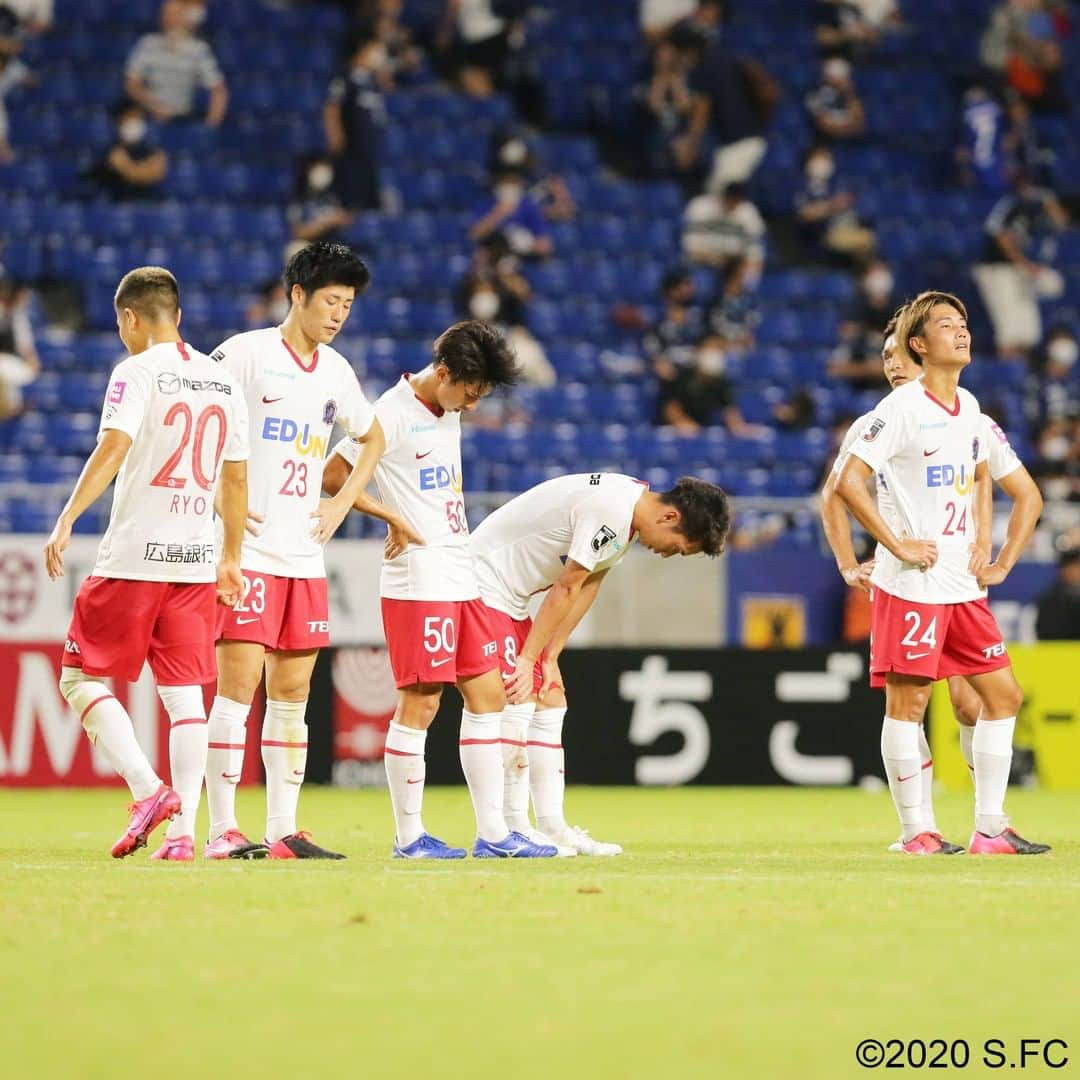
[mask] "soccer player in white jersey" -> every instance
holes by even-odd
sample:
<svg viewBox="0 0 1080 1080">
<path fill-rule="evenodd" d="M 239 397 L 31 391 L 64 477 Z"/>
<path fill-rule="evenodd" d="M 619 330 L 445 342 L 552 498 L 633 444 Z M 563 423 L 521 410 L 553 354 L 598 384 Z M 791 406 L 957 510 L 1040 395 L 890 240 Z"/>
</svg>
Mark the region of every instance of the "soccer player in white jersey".
<svg viewBox="0 0 1080 1080">
<path fill-rule="evenodd" d="M 209 858 L 343 858 L 319 846 L 297 828 L 297 806 L 307 758 L 306 704 L 319 648 L 329 643 L 327 580 L 322 547 L 366 486 L 384 446 L 382 430 L 349 362 L 329 345 L 346 324 L 354 300 L 369 284 L 368 267 L 346 246 L 319 241 L 296 252 L 285 269 L 284 284 L 292 305 L 283 325 L 236 335 L 211 354 L 242 388 L 251 417 L 250 519 L 242 550 L 243 594 L 239 603 L 219 618 L 218 689 L 211 711 L 207 783 L 211 831 L 203 854 Z M 261 744 L 266 777 L 267 817 L 263 844 L 252 843 L 238 828 L 234 798 L 243 763 L 246 719 L 265 666 L 267 694 Z M 322 471 L 334 422 L 360 441 L 363 451 L 339 498 L 320 506 Z"/>
<path fill-rule="evenodd" d="M 519 374 L 512 351 L 498 332 L 482 322 L 468 321 L 452 325 L 434 343 L 432 364 L 415 374 L 406 375 L 377 400 L 376 412 L 385 432 L 386 451 L 374 474 L 379 492 L 386 506 L 403 517 L 425 538 L 423 546 L 413 544 L 394 558 L 388 550 L 381 576 L 382 613 L 390 661 L 399 693 L 397 708 L 387 735 L 384 758 L 396 827 L 394 858 L 457 859 L 467 854 L 428 833 L 422 821 L 426 734 L 436 714 L 444 685 L 456 684 L 464 700 L 458 751 L 478 822 L 473 857 L 554 857 L 556 847 L 536 844 L 507 828 L 503 815 L 503 774 L 500 728 L 505 699 L 493 632 L 478 588 L 462 494 L 460 413 L 474 410 L 491 390 L 514 383 Z M 357 447 L 343 439 L 327 466 L 325 490 L 337 491 Z"/>
<path fill-rule="evenodd" d="M 1004 810 L 1016 714 L 1023 699 L 998 627 L 988 607 L 983 582 L 1005 576 L 995 562 L 972 571 L 975 479 L 987 475 L 988 450 L 977 400 L 958 385 L 960 374 L 970 361 L 971 340 L 963 304 L 951 294 L 928 291 L 908 304 L 900 320 L 896 339 L 923 361 L 923 378 L 900 387 L 881 402 L 851 446 L 835 488 L 857 519 L 878 542 L 871 582 L 874 589 L 870 673 L 885 680 L 886 702 L 881 751 L 901 826 L 905 850 L 939 854 L 942 847 L 923 818 L 919 734 L 933 680 L 964 675 L 981 700 L 982 710 L 972 741 L 976 799 L 975 829 L 967 850 L 987 854 L 1041 854 L 1050 848 L 1029 842 L 1012 829 Z M 883 478 L 891 495 L 890 518 L 885 520 L 865 484 L 874 472 Z"/>
<path fill-rule="evenodd" d="M 622 853 L 620 845 L 595 841 L 585 830 L 568 825 L 564 814 L 565 770 L 562 731 L 568 701 L 558 661 L 562 650 L 595 599 L 603 579 L 635 541 L 665 558 L 673 555 L 720 554 L 729 528 L 730 515 L 727 497 L 718 486 L 683 476 L 669 492 L 651 492 L 643 482 L 618 473 L 585 473 L 551 479 L 510 500 L 484 520 L 472 537 L 481 597 L 488 608 L 510 701 L 503 713 L 501 729 L 504 776 L 504 813 L 508 827 L 539 843 L 555 843 L 561 854 L 605 856 Z M 546 591 L 534 624 L 528 615 L 529 598 Z M 532 831 L 527 814 L 531 787 L 537 829 Z"/>
<path fill-rule="evenodd" d="M 1002 429 L 989 416 L 981 415 L 982 435 L 989 449 L 988 463 L 989 477 L 976 484 L 998 483 L 1013 502 L 1006 543 L 998 556 L 996 575 L 1010 569 L 1028 542 L 1041 512 L 1042 498 L 1037 485 L 1017 457 Z M 865 427 L 871 415 L 866 414 L 851 425 L 843 440 L 832 469 L 822 489 L 820 510 L 825 536 L 835 556 L 840 574 L 849 585 L 871 593 L 869 581 L 875 560 L 857 564 L 846 508 L 836 492 L 836 483 L 851 445 Z M 970 771 L 975 775 L 971 741 L 982 706 L 978 695 L 963 676 L 953 675 L 947 681 L 953 711 L 959 725 L 961 750 Z M 892 316 L 883 333 L 882 357 L 884 374 L 893 390 L 922 376 L 921 363 L 897 344 L 895 332 L 903 307 Z M 933 804 L 933 761 L 923 725 L 919 728 L 921 770 L 922 820 L 940 844 L 940 853 L 957 853 L 961 848 L 944 840 L 937 827 Z M 887 521 L 892 512 L 889 493 L 883 481 L 877 487 L 878 510 Z M 988 547 L 972 565 L 984 566 L 990 561 Z M 902 839 L 889 848 L 898 852 L 907 850 Z M 875 675 L 872 685 L 884 687 L 884 679 Z M 917 854 L 927 853 L 921 842 L 913 849 Z"/>
<path fill-rule="evenodd" d="M 246 513 L 247 414 L 243 397 L 227 373 L 181 340 L 178 286 L 172 274 L 160 267 L 142 267 L 125 274 L 115 294 L 118 330 L 130 356 L 115 367 L 107 388 L 97 444 L 48 540 L 44 560 L 51 579 L 63 575 L 63 558 L 75 521 L 116 479 L 111 516 L 93 572 L 79 588 L 65 646 L 60 689 L 95 745 L 130 788 L 133 800 L 128 827 L 111 849 L 117 859 L 145 846 L 148 835 L 167 818 L 172 818 L 165 841 L 152 858 L 173 861 L 192 860 L 194 827 L 207 756 L 207 725 L 201 686 L 216 677 L 214 650 L 217 601 L 233 605 L 241 592 L 240 547 Z M 129 716 L 101 679 L 137 680 L 147 660 L 170 721 L 171 788 L 162 782 L 138 745 Z M 216 570 L 213 515 L 216 488 L 224 524 L 224 538 Z"/>
</svg>

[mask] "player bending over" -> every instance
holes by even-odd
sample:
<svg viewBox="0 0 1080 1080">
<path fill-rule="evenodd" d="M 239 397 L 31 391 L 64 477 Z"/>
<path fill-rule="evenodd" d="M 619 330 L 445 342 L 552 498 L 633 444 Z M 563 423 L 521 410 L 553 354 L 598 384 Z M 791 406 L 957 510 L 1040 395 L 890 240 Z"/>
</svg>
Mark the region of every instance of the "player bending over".
<svg viewBox="0 0 1080 1080">
<path fill-rule="evenodd" d="M 618 855 L 620 845 L 593 840 L 584 829 L 569 826 L 564 815 L 565 771 L 562 730 L 568 700 L 559 667 L 560 652 L 594 601 L 605 574 L 624 557 L 634 540 L 665 558 L 674 555 L 720 555 L 731 522 L 727 497 L 719 487 L 691 477 L 682 477 L 669 492 L 652 492 L 642 481 L 615 473 L 592 473 L 553 478 L 512 499 L 484 520 L 472 537 L 482 600 L 488 609 L 509 699 L 501 723 L 504 775 L 504 812 L 509 828 L 538 842 L 555 844 L 563 855 Z M 527 612 L 531 596 L 547 591 L 534 623 Z M 537 829 L 530 828 L 528 810 L 530 787 Z"/>
<path fill-rule="evenodd" d="M 1007 539 L 995 564 L 994 579 L 990 579 L 990 570 L 982 573 L 983 584 L 996 584 L 1003 580 L 1030 538 L 1041 511 L 1042 499 L 1037 486 L 1011 447 L 1004 432 L 989 416 L 981 415 L 981 436 L 988 448 L 989 480 L 998 483 L 1014 503 L 1009 523 Z M 825 535 L 837 560 L 838 570 L 850 586 L 872 593 L 868 581 L 875 565 L 872 559 L 860 565 L 856 562 L 847 512 L 835 489 L 848 451 L 871 417 L 867 413 L 852 424 L 842 443 L 835 464 L 821 492 L 821 515 Z M 953 710 L 959 725 L 961 750 L 974 779 L 972 741 L 981 706 L 979 696 L 962 675 L 948 678 L 948 687 Z M 893 390 L 922 376 L 921 361 L 896 345 L 895 330 L 901 307 L 885 327 L 882 354 L 884 374 Z M 921 765 L 922 820 L 943 849 L 956 846 L 945 841 L 937 827 L 933 804 L 933 763 L 923 724 L 918 727 Z M 883 482 L 877 486 L 878 510 L 887 521 L 893 513 L 890 494 Z M 984 566 L 991 560 L 988 543 L 977 565 Z M 908 850 L 902 839 L 889 847 L 892 852 Z M 922 842 L 911 841 L 917 854 L 926 852 Z"/>
<path fill-rule="evenodd" d="M 923 816 L 920 732 L 933 680 L 964 675 L 981 700 L 982 712 L 971 741 L 976 793 L 976 826 L 968 847 L 972 853 L 1037 854 L 1050 850 L 1047 845 L 1030 843 L 1011 829 L 1004 808 L 1016 715 L 1023 698 L 998 627 L 987 604 L 984 583 L 1005 575 L 998 565 L 979 566 L 970 549 L 976 541 L 985 553 L 988 533 L 975 528 L 974 481 L 987 475 L 988 447 L 977 399 L 957 384 L 971 357 L 971 341 L 964 305 L 951 294 L 928 291 L 910 303 L 899 320 L 896 339 L 923 363 L 923 377 L 898 388 L 878 405 L 850 447 L 835 486 L 840 497 L 878 543 L 871 583 L 874 588 L 870 675 L 885 680 L 886 702 L 881 751 L 901 825 L 904 850 L 937 854 L 957 851 L 957 845 L 944 846 Z M 875 472 L 891 494 L 891 516 L 885 519 L 865 484 Z"/>
<path fill-rule="evenodd" d="M 328 595 L 323 547 L 354 501 L 386 518 L 385 512 L 363 494 L 384 447 L 383 432 L 349 362 L 330 346 L 347 321 L 355 299 L 368 287 L 368 268 L 344 245 L 319 241 L 298 251 L 285 267 L 284 284 L 292 306 L 281 326 L 239 334 L 226 341 L 212 356 L 239 384 L 251 416 L 250 515 L 242 550 L 243 594 L 235 608 L 222 614 L 218 629 L 218 685 L 210 716 L 210 750 L 206 777 L 211 831 L 203 854 L 208 858 L 344 858 L 315 844 L 297 825 L 298 798 L 306 767 L 308 736 L 306 712 L 311 676 L 320 647 L 329 644 Z M 238 829 L 234 798 L 243 767 L 246 718 L 265 669 L 267 694 L 261 746 L 266 776 L 267 817 L 263 844 L 253 843 Z M 360 442 L 358 460 L 339 497 L 320 507 L 322 469 L 335 421 Z"/>
<path fill-rule="evenodd" d="M 452 325 L 434 343 L 432 363 L 417 374 L 406 375 L 376 402 L 376 412 L 385 432 L 387 449 L 374 474 L 383 502 L 424 536 L 424 546 L 412 544 L 400 553 L 388 548 L 381 575 L 380 594 L 389 657 L 399 693 L 397 708 L 387 736 L 384 758 L 396 827 L 394 858 L 463 859 L 466 853 L 429 834 L 422 821 L 426 733 L 436 714 L 444 685 L 456 684 L 464 700 L 459 743 L 461 761 L 476 815 L 477 833 L 473 857 L 550 857 L 557 854 L 555 846 L 539 846 L 507 828 L 503 815 L 503 771 L 499 729 L 505 702 L 494 633 L 479 593 L 462 493 L 460 413 L 474 410 L 493 389 L 512 384 L 519 374 L 513 354 L 500 334 L 482 322 L 468 321 Z M 338 491 L 357 448 L 345 439 L 335 447 L 323 481 L 327 491 Z"/>
<path fill-rule="evenodd" d="M 231 607 L 241 592 L 240 549 L 246 512 L 247 413 L 243 397 L 229 375 L 181 340 L 178 286 L 172 274 L 160 267 L 142 267 L 125 274 L 114 296 L 119 334 L 130 355 L 113 370 L 105 400 L 97 443 L 45 546 L 45 564 L 51 579 L 63 576 L 63 556 L 76 520 L 116 480 L 111 514 L 93 572 L 79 589 L 65 646 L 60 689 L 95 745 L 130 788 L 133 800 L 128 827 L 111 849 L 118 859 L 145 845 L 148 835 L 166 818 L 172 819 L 165 841 L 152 858 L 192 858 L 194 828 L 207 757 L 207 723 L 201 687 L 216 676 L 214 649 L 217 599 Z M 170 722 L 169 748 L 172 789 L 161 781 L 137 743 L 129 716 L 101 679 L 107 677 L 136 681 L 147 659 Z M 225 531 L 221 555 L 215 571 L 213 509 L 217 487 Z"/>
</svg>

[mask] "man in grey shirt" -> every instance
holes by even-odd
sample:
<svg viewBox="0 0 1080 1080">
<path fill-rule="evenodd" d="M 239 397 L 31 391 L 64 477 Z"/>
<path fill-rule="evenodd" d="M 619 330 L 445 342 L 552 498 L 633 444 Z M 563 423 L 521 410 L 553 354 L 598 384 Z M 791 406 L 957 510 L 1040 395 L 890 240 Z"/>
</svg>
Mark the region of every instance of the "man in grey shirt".
<svg viewBox="0 0 1080 1080">
<path fill-rule="evenodd" d="M 163 122 L 191 116 L 194 110 L 196 90 L 200 87 L 210 92 L 210 99 L 205 121 L 209 127 L 218 127 L 224 118 L 228 100 L 226 84 L 214 54 L 206 42 L 194 36 L 193 32 L 205 16 L 205 7 L 200 3 L 191 3 L 184 0 L 165 0 L 161 9 L 161 33 L 149 33 L 140 38 L 130 56 L 126 68 L 126 88 L 128 95 L 157 120 Z"/>
</svg>

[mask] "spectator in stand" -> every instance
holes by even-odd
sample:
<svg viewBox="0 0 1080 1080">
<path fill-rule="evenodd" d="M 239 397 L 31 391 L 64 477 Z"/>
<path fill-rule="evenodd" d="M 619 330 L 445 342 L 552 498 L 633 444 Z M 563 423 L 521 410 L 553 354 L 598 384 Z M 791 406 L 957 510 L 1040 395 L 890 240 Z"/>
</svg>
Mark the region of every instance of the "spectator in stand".
<svg viewBox="0 0 1080 1080">
<path fill-rule="evenodd" d="M 247 306 L 245 314 L 247 329 L 256 329 L 272 325 L 280 325 L 288 315 L 291 303 L 285 291 L 283 282 L 279 277 L 266 282 L 259 290 L 258 294 Z"/>
<path fill-rule="evenodd" d="M 423 53 L 413 42 L 411 31 L 401 22 L 404 6 L 403 0 L 358 0 L 353 9 L 350 26 L 345 36 L 344 55 L 348 61 L 367 39 L 375 36 L 382 43 L 386 51 L 386 70 L 395 83 L 408 83 L 418 74 L 423 66 Z"/>
<path fill-rule="evenodd" d="M 352 210 L 375 210 L 381 206 L 380 161 L 381 131 L 387 121 L 383 93 L 393 89 L 392 75 L 388 67 L 386 47 L 378 37 L 369 37 L 360 40 L 350 58 L 347 70 L 331 82 L 323 113 L 326 142 L 334 161 L 338 182 L 336 193 L 344 206 Z"/>
<path fill-rule="evenodd" d="M 817 41 L 822 48 L 832 50 L 842 50 L 850 55 L 870 49 L 877 45 L 885 35 L 902 27 L 897 0 L 819 0 L 819 23 L 816 31 Z"/>
<path fill-rule="evenodd" d="M 491 174 L 503 171 L 519 172 L 525 179 L 527 186 L 527 194 L 540 206 L 548 220 L 559 221 L 568 221 L 576 218 L 577 208 L 574 199 L 562 177 L 543 168 L 533 152 L 524 133 L 515 128 L 494 130 L 489 142 L 488 169 Z"/>
<path fill-rule="evenodd" d="M 1037 602 L 1036 635 L 1040 641 L 1080 641 L 1080 549 L 1072 548 L 1062 552 L 1059 561 L 1057 578 L 1051 587 L 1039 597 Z"/>
<path fill-rule="evenodd" d="M 796 218 L 805 254 L 810 257 L 839 257 L 845 260 L 862 261 L 872 256 L 876 246 L 876 239 L 872 229 L 862 223 L 854 209 L 855 197 L 836 177 L 834 156 L 828 146 L 819 145 L 811 148 L 804 161 L 804 184 L 795 197 Z"/>
<path fill-rule="evenodd" d="M 353 223 L 354 215 L 345 205 L 339 192 L 334 162 L 326 155 L 313 155 L 302 160 L 297 170 L 292 198 L 287 210 L 293 243 L 289 247 L 287 254 L 297 247 L 315 240 L 339 240 L 346 229 Z"/>
<path fill-rule="evenodd" d="M 639 11 L 639 19 L 643 34 L 648 44 L 655 45 L 665 38 L 675 25 L 695 14 L 698 8 L 698 0 L 640 0 Z"/>
<path fill-rule="evenodd" d="M 1019 173 L 1014 180 L 1014 190 L 996 203 L 985 223 L 987 238 L 983 261 L 974 270 L 975 279 L 992 324 L 999 355 L 1027 357 L 1043 336 L 1038 299 L 1059 297 L 1065 288 L 1062 275 L 1050 265 L 1056 256 L 1056 233 L 1068 225 L 1068 216 L 1053 192 L 1035 185 L 1027 174 Z"/>
<path fill-rule="evenodd" d="M 1028 382 L 1025 405 L 1025 415 L 1031 423 L 1040 426 L 1048 424 L 1066 422 L 1080 415 L 1077 403 L 1080 386 L 1080 371 L 1076 366 L 1080 348 L 1073 330 L 1068 325 L 1057 325 L 1048 333 L 1044 347 L 1038 351 Z"/>
<path fill-rule="evenodd" d="M 1025 173 L 1031 176 L 1037 184 L 1048 185 L 1051 178 L 1056 155 L 1052 149 L 1044 145 L 1032 119 L 1031 107 L 1021 94 L 1011 90 L 1006 93 L 1006 105 L 1008 124 L 1005 140 L 1009 160 L 1010 174 Z"/>
<path fill-rule="evenodd" d="M 692 367 L 697 344 L 706 333 L 705 312 L 696 301 L 694 281 L 687 267 L 674 267 L 665 273 L 661 282 L 663 305 L 661 316 L 643 339 L 644 348 L 662 385 L 674 382 L 679 372 Z"/>
<path fill-rule="evenodd" d="M 759 282 L 764 263 L 766 229 L 764 221 L 756 206 L 748 198 L 743 183 L 727 184 L 720 194 L 704 193 L 691 200 L 684 213 L 682 242 L 684 254 L 691 262 L 714 268 L 727 284 L 727 289 L 734 293 L 753 291 Z"/>
<path fill-rule="evenodd" d="M 647 145 L 646 174 L 654 177 L 677 176 L 687 184 L 696 173 L 693 165 L 683 166 L 675 154 L 675 144 L 687 134 L 693 109 L 693 101 L 687 80 L 685 56 L 671 41 L 661 40 L 655 47 L 652 58 L 652 71 L 648 82 L 638 86 L 635 91 L 636 107 L 640 119 L 635 125 L 634 145 L 639 146 L 638 138 L 643 138 Z"/>
<path fill-rule="evenodd" d="M 1006 82 L 1036 108 L 1048 111 L 1068 111 L 1068 102 L 1061 79 L 1063 59 L 1061 40 L 1069 31 L 1068 11 L 1058 5 L 1049 5 L 1043 0 L 1004 0 L 993 11 L 980 45 L 980 56 L 984 65 L 998 78 Z"/>
<path fill-rule="evenodd" d="M 1033 470 L 1047 503 L 1056 502 L 1064 503 L 1080 501 L 1080 419 L 1074 416 L 1049 420 L 1039 430 L 1036 437 L 1037 458 Z"/>
<path fill-rule="evenodd" d="M 892 272 L 888 264 L 878 258 L 867 264 L 860 278 L 858 291 L 850 311 L 840 327 L 841 342 L 833 352 L 828 367 L 828 376 L 849 380 L 853 390 L 878 389 L 883 383 L 881 352 L 881 334 L 897 306 Z"/>
<path fill-rule="evenodd" d="M 726 15 L 725 4 L 722 0 L 699 0 L 696 10 L 680 22 L 679 26 L 684 27 L 697 34 L 709 45 L 719 40 Z"/>
<path fill-rule="evenodd" d="M 22 410 L 22 389 L 34 380 L 41 368 L 35 345 L 33 330 L 28 313 L 31 292 L 8 278 L 0 276 L 0 420 L 8 419 Z"/>
<path fill-rule="evenodd" d="M 1006 118 L 1001 105 L 982 85 L 972 87 L 965 92 L 963 100 L 960 136 L 955 154 L 960 181 L 964 186 L 995 194 L 1002 194 L 1009 187 L 1009 165 L 1006 135 Z"/>
<path fill-rule="evenodd" d="M 125 101 L 116 112 L 116 130 L 112 144 L 93 172 L 93 177 L 110 198 L 117 201 L 133 200 L 155 196 L 168 173 L 169 163 L 166 153 L 151 139 L 145 114 L 141 106 L 131 101 Z"/>
<path fill-rule="evenodd" d="M 726 372 L 727 359 L 721 340 L 707 335 L 695 348 L 693 366 L 681 368 L 674 379 L 660 384 L 658 400 L 658 423 L 674 427 L 681 434 L 695 434 L 705 427 L 720 423 L 735 437 L 755 438 L 767 429 L 746 422 L 737 404 L 734 387 Z"/>
<path fill-rule="evenodd" d="M 503 234 L 495 233 L 476 246 L 470 268 L 460 283 L 457 292 L 457 305 L 462 318 L 474 319 L 497 326 L 508 338 L 515 349 L 524 382 L 542 386 L 554 386 L 557 378 L 543 348 L 527 328 L 527 306 L 532 297 L 532 290 L 528 281 L 520 272 L 517 259 L 510 250 Z"/>
<path fill-rule="evenodd" d="M 197 92 L 200 88 L 209 92 L 209 103 L 205 118 L 206 125 L 216 129 L 224 120 L 228 103 L 228 93 L 225 80 L 212 50 L 205 41 L 193 35 L 205 17 L 205 5 L 189 0 L 165 0 L 161 8 L 161 33 L 149 33 L 139 39 L 128 59 L 126 67 L 126 91 L 128 96 L 139 104 L 159 123 L 194 117 Z"/>
<path fill-rule="evenodd" d="M 0 165 L 7 164 L 15 160 L 15 154 L 10 144 L 8 117 L 4 99 L 15 88 L 33 83 L 35 77 L 27 66 L 14 55 L 0 52 Z"/>
<path fill-rule="evenodd" d="M 706 47 L 700 35 L 691 34 L 682 49 L 691 65 L 689 85 L 693 95 L 693 107 L 687 134 L 674 141 L 673 150 L 678 168 L 689 169 L 699 160 L 707 131 L 711 133 L 716 145 L 708 187 L 711 191 L 719 191 L 729 184 L 745 182 L 758 167 L 767 150 L 765 132 L 773 108 L 780 96 L 779 85 L 757 61 L 731 53 L 719 40 Z"/>
<path fill-rule="evenodd" d="M 44 34 L 52 27 L 54 0 L 0 0 L 0 55 L 14 56 L 21 52 L 26 36 Z"/>
<path fill-rule="evenodd" d="M 527 192 L 525 178 L 520 170 L 503 168 L 493 175 L 492 194 L 481 208 L 469 234 L 474 243 L 480 243 L 499 231 L 504 234 L 511 250 L 515 255 L 526 258 L 546 258 L 553 253 L 553 245 L 548 222 L 540 206 Z"/>
<path fill-rule="evenodd" d="M 773 419 L 777 426 L 784 430 L 791 431 L 805 430 L 813 425 L 816 415 L 816 404 L 810 392 L 804 388 L 797 388 L 786 400 L 773 406 L 771 410 Z"/>
<path fill-rule="evenodd" d="M 865 110 L 852 78 L 850 62 L 839 56 L 832 56 L 825 60 L 822 69 L 822 82 L 817 88 L 806 95 L 805 104 L 818 135 L 824 140 L 841 141 L 854 139 L 864 135 L 866 128 Z"/>
<path fill-rule="evenodd" d="M 752 297 L 747 291 L 741 274 L 732 272 L 730 267 L 726 279 L 722 281 L 720 291 L 711 304 L 708 316 L 708 325 L 711 332 L 723 340 L 725 351 L 730 355 L 737 354 L 753 347 L 756 327 L 760 321 L 760 313 Z"/>
<path fill-rule="evenodd" d="M 481 98 L 490 97 L 502 82 L 509 49 L 509 21 L 495 13 L 493 0 L 447 0 L 442 26 L 437 39 L 437 46 L 445 53 L 453 52 L 452 64 L 461 90 L 471 96 Z"/>
</svg>

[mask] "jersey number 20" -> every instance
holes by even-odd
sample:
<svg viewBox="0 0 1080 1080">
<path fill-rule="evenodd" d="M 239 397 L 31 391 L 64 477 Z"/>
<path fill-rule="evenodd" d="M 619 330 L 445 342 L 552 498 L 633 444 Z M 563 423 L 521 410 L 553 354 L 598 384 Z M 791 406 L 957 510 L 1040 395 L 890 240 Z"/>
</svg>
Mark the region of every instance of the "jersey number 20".
<svg viewBox="0 0 1080 1080">
<path fill-rule="evenodd" d="M 212 405 L 203 410 L 194 422 L 190 407 L 185 402 L 177 402 L 167 412 L 163 420 L 164 426 L 171 427 L 179 420 L 183 425 L 180 442 L 151 481 L 151 485 L 180 490 L 185 489 L 187 482 L 186 477 L 174 474 L 191 439 L 194 427 L 194 442 L 191 455 L 191 474 L 197 486 L 206 491 L 211 491 L 217 474 L 217 469 L 226 440 L 227 424 L 224 410 L 218 405 Z M 211 419 L 217 421 L 217 443 L 208 477 L 203 469 L 203 453 L 207 427 Z"/>
</svg>

